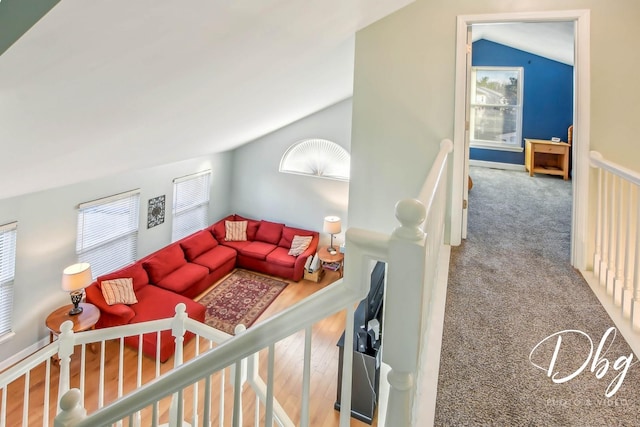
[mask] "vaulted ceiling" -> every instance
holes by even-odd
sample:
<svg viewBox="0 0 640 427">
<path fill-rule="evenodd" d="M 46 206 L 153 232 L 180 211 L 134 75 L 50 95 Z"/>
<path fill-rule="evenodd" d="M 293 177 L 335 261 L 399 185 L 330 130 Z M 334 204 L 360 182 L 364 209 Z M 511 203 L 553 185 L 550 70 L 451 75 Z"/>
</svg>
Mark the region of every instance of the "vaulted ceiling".
<svg viewBox="0 0 640 427">
<path fill-rule="evenodd" d="M 231 149 L 353 95 L 354 32 L 406 5 L 412 0 L 318 0 L 302 2 L 298 0 L 225 1 L 191 0 L 181 2 L 114 0 L 66 0 L 58 3 L 0 56 L 0 140 L 3 148 L 0 157 L 0 199 L 127 171 Z M 4 0 L 14 5 L 23 0 Z"/>
<path fill-rule="evenodd" d="M 189 0 L 182 2 L 127 0 L 42 0 L 42 10 L 35 10 L 31 2 L 20 0 L 0 0 L 0 24 L 12 23 L 11 31 L 0 31 L 0 53 L 0 80 L 0 199 L 231 149 L 353 95 L 354 32 L 409 4 L 413 0 L 309 0 L 237 0 L 229 1 Z M 481 37 L 507 44 L 518 43 L 517 33 L 484 28 Z M 14 18 L 44 13 L 44 17 L 20 28 Z M 550 46 L 554 43 L 533 41 L 533 45 Z"/>
</svg>

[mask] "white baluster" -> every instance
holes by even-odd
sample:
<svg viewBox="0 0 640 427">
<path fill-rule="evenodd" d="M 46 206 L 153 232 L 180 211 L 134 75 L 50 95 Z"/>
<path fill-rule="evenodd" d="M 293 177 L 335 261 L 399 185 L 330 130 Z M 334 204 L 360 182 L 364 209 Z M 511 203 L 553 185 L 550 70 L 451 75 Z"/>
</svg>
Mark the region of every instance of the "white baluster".
<svg viewBox="0 0 640 427">
<path fill-rule="evenodd" d="M 628 186 L 627 203 L 626 205 L 627 209 L 626 226 L 625 253 L 624 280 L 622 294 L 622 314 L 624 318 L 630 318 L 631 314 L 631 303 L 633 299 L 633 276 L 635 267 L 633 263 L 633 244 L 634 240 L 630 231 L 634 222 L 634 186 L 630 182 Z"/>
<path fill-rule="evenodd" d="M 616 222 L 615 267 L 614 265 L 615 274 L 613 286 L 613 291 L 614 303 L 618 306 L 622 306 L 622 293 L 624 286 L 624 268 L 626 253 L 623 249 L 625 244 L 625 230 L 627 230 L 627 225 L 625 222 L 625 211 L 623 208 L 623 199 L 624 181 L 618 178 L 617 181 L 619 184 L 616 191 L 616 209 L 617 215 Z"/>
<path fill-rule="evenodd" d="M 617 236 L 616 237 L 617 208 L 615 200 L 618 179 L 615 175 L 611 175 L 608 202 L 609 211 L 608 220 L 608 236 L 607 259 L 606 284 L 607 295 L 612 296 L 615 276 L 616 256 L 616 252 L 615 252 Z"/>
<path fill-rule="evenodd" d="M 635 241 L 635 267 L 633 279 L 634 297 L 632 304 L 631 322 L 633 329 L 640 329 L 640 268 L 637 266 L 640 266 L 640 214 L 637 214 L 635 228 L 636 232 Z M 640 194 L 637 198 L 637 212 L 640 212 Z"/>
<path fill-rule="evenodd" d="M 603 175 L 604 173 L 602 169 L 598 167 L 597 171 L 598 175 L 597 181 L 596 214 L 594 254 L 593 263 L 594 275 L 599 278 L 600 274 L 600 268 L 602 248 L 603 221 L 604 203 L 603 201 L 604 197 L 604 187 L 603 183 L 604 179 Z"/>
<path fill-rule="evenodd" d="M 236 361 L 234 369 L 234 396 L 232 420 L 232 427 L 238 427 L 242 426 L 242 410 L 243 406 L 242 401 L 242 391 L 244 382 L 243 379 L 243 366 L 246 366 L 246 359 Z M 235 327 L 235 335 L 237 336 L 243 333 L 246 329 L 245 325 L 240 324 Z"/>
<path fill-rule="evenodd" d="M 60 411 L 54 420 L 54 427 L 72 427 L 86 418 L 86 410 L 81 405 L 81 393 L 79 389 L 74 388 L 69 390 L 64 393 L 60 400 Z"/>
<path fill-rule="evenodd" d="M 183 349 L 184 335 L 186 331 L 185 322 L 187 316 L 185 303 L 180 303 L 176 305 L 174 318 L 172 324 L 172 334 L 175 339 L 174 368 L 176 368 L 183 364 Z M 181 391 L 172 395 L 169 414 L 170 426 L 181 426 L 183 422 L 182 416 L 184 403 L 182 397 L 182 391 Z M 158 338 L 157 347 L 160 347 L 161 343 Z"/>
</svg>

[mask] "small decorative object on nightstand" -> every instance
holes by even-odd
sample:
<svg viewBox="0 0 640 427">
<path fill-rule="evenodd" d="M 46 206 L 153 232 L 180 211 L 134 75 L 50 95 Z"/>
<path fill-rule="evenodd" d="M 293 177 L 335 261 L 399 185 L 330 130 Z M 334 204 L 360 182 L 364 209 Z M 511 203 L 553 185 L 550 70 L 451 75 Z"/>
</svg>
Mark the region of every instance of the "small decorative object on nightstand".
<svg viewBox="0 0 640 427">
<path fill-rule="evenodd" d="M 341 221 L 339 217 L 335 216 L 328 216 L 324 218 L 323 231 L 331 235 L 331 241 L 330 245 L 326 250 L 332 255 L 336 254 L 337 250 L 333 245 L 333 241 L 334 235 L 341 232 Z"/>
<path fill-rule="evenodd" d="M 79 304 L 82 299 L 84 288 L 91 284 L 92 278 L 90 264 L 86 263 L 78 263 L 65 268 L 63 272 L 62 283 L 62 290 L 70 292 L 71 300 L 73 307 L 69 312 L 69 315 L 76 315 L 81 313 L 84 309 Z"/>
</svg>

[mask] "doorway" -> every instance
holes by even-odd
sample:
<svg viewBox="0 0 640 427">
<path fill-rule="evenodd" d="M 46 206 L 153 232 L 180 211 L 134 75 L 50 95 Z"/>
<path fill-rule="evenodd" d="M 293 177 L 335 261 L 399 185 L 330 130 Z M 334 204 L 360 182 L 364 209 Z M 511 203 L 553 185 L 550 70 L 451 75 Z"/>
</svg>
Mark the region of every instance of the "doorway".
<svg viewBox="0 0 640 427">
<path fill-rule="evenodd" d="M 466 109 L 471 58 L 471 40 L 469 28 L 475 24 L 526 22 L 574 21 L 574 85 L 573 140 L 573 200 L 571 243 L 571 264 L 577 268 L 586 268 L 586 239 L 589 155 L 589 107 L 590 103 L 589 80 L 589 11 L 555 11 L 508 14 L 474 15 L 459 16 L 457 24 L 456 70 L 453 170 L 452 178 L 451 245 L 459 244 L 466 237 L 467 215 L 466 203 L 468 192 L 469 138 L 469 122 Z"/>
</svg>

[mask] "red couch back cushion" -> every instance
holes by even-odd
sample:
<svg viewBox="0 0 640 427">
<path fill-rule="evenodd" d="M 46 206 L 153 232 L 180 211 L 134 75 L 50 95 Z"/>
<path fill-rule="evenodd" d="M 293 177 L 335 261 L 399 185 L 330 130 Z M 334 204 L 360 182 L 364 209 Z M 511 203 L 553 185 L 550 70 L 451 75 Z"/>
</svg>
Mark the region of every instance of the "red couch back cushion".
<svg viewBox="0 0 640 427">
<path fill-rule="evenodd" d="M 234 221 L 236 216 L 236 215 L 232 214 L 220 220 L 211 226 L 209 230 L 213 235 L 218 242 L 221 242 L 225 240 L 226 231 L 225 226 L 225 221 Z"/>
<path fill-rule="evenodd" d="M 284 224 L 280 223 L 277 223 L 261 220 L 258 229 L 255 236 L 255 240 L 273 244 L 276 245 L 279 243 L 281 237 Z"/>
<path fill-rule="evenodd" d="M 186 238 L 180 242 L 180 245 L 184 251 L 187 260 L 191 261 L 207 251 L 215 247 L 219 244 L 208 230 L 201 230 Z"/>
<path fill-rule="evenodd" d="M 166 276 L 180 267 L 187 263 L 183 251 L 179 245 L 175 244 L 171 244 L 144 261 L 143 262 L 143 267 L 147 272 L 152 283 L 158 283 Z"/>
<path fill-rule="evenodd" d="M 260 225 L 260 221 L 247 218 L 245 218 L 239 215 L 235 215 L 235 220 L 238 221 L 242 221 L 246 220 L 247 222 L 247 240 L 252 241 L 256 240 L 256 234 L 258 229 Z"/>
<path fill-rule="evenodd" d="M 99 277 L 97 279 L 98 286 L 101 288 L 102 281 L 120 278 L 132 278 L 134 291 L 141 289 L 149 283 L 149 277 L 146 270 L 142 266 L 140 263 L 135 263 L 119 270 Z"/>
<path fill-rule="evenodd" d="M 291 246 L 294 235 L 303 236 L 314 236 L 314 232 L 307 230 L 300 229 L 286 226 L 283 227 L 281 238 L 277 246 L 289 249 Z"/>
</svg>

